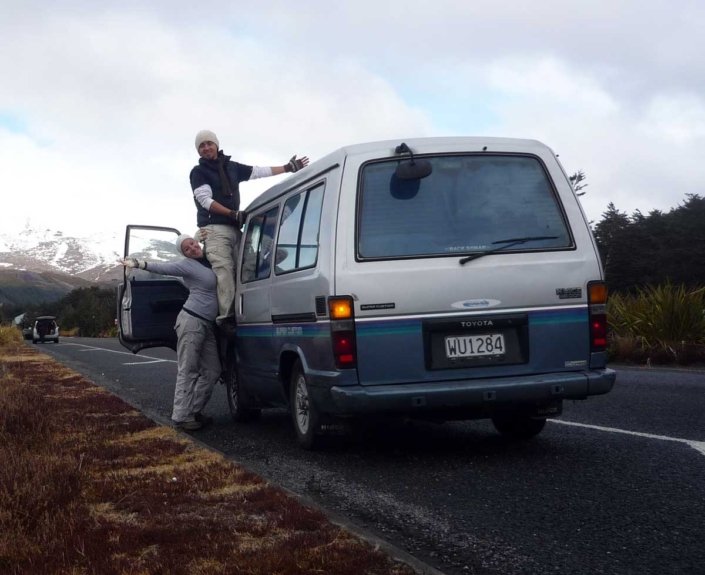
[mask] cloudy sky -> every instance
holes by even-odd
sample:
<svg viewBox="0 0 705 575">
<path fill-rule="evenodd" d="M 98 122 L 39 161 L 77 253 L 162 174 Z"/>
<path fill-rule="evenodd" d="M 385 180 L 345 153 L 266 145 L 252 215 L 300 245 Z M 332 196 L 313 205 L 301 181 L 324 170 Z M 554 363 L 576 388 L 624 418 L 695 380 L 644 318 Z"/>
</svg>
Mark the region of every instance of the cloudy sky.
<svg viewBox="0 0 705 575">
<path fill-rule="evenodd" d="M 676 208 L 688 193 L 705 194 L 705 3 L 701 1 L 605 0 L 566 3 L 554 0 L 471 2 L 467 0 L 285 1 L 273 0 L 214 2 L 124 0 L 120 1 L 0 0 L 0 73 L 0 172 L 2 176 L 0 232 L 14 232 L 26 227 L 59 229 L 72 236 L 123 229 L 127 223 L 173 226 L 188 232 L 195 230 L 195 211 L 187 174 L 198 159 L 192 140 L 202 127 L 216 131 L 224 151 L 245 164 L 282 165 L 294 153 L 315 159 L 341 146 L 366 141 L 414 136 L 475 135 L 535 138 L 555 149 L 569 174 L 583 169 L 589 183 L 582 201 L 589 218 L 598 222 L 610 201 L 626 213 Z M 284 176 L 242 184 L 244 204 Z"/>
</svg>

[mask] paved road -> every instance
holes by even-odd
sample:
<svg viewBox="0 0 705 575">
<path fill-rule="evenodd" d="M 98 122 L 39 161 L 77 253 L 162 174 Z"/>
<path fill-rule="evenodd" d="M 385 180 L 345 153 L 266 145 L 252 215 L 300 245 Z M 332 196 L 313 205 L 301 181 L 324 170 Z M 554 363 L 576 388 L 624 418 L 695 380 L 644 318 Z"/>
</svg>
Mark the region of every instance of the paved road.
<svg viewBox="0 0 705 575">
<path fill-rule="evenodd" d="M 321 451 L 312 453 L 298 449 L 285 411 L 266 412 L 259 422 L 235 425 L 230 421 L 223 386 L 218 386 L 208 410 L 217 420 L 212 428 L 194 433 L 196 437 L 274 482 L 310 498 L 450 575 L 471 573 L 494 574 L 705 574 L 705 371 L 618 369 L 617 385 L 611 394 L 565 405 L 563 417 L 548 424 L 541 436 L 527 443 L 514 444 L 499 437 L 488 422 L 390 424 L 360 435 L 335 438 Z M 119 395 L 159 421 L 168 422 L 175 374 L 174 352 L 164 349 L 146 350 L 136 357 L 122 350 L 115 340 L 63 338 L 60 344 L 46 344 L 40 348 Z"/>
</svg>

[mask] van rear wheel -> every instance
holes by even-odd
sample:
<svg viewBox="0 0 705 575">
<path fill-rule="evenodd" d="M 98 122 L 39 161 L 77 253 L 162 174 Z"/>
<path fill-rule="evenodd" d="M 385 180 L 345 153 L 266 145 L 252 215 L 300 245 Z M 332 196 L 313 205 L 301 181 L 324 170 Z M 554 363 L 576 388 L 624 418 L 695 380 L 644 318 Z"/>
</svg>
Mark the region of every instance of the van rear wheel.
<svg viewBox="0 0 705 575">
<path fill-rule="evenodd" d="M 227 395 L 228 406 L 232 419 L 237 422 L 248 422 L 259 418 L 261 414 L 261 410 L 247 407 L 243 402 L 239 375 L 236 360 L 232 354 L 228 359 L 226 363 L 225 380 Z"/>
<path fill-rule="evenodd" d="M 532 438 L 539 434 L 545 426 L 546 418 L 538 418 L 522 415 L 500 415 L 492 418 L 493 425 L 499 433 L 511 439 L 524 440 Z"/>
<path fill-rule="evenodd" d="M 290 407 L 292 419 L 298 442 L 304 449 L 314 449 L 320 441 L 320 415 L 310 398 L 308 383 L 301 363 L 298 359 L 293 367 L 290 382 Z"/>
</svg>

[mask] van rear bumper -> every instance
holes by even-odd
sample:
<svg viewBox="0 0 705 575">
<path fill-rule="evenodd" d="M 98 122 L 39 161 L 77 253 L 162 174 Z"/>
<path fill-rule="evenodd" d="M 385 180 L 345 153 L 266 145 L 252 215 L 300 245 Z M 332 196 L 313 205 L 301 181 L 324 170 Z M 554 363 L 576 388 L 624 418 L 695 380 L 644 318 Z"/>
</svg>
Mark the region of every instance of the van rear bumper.
<svg viewBox="0 0 705 575">
<path fill-rule="evenodd" d="M 391 385 L 367 386 L 334 386 L 327 390 L 320 388 L 311 389 L 317 405 L 324 411 L 338 415 L 348 415 L 385 412 L 407 413 L 465 409 L 488 409 L 512 404 L 549 402 L 565 399 L 584 399 L 591 395 L 608 393 L 614 385 L 616 374 L 611 368 L 578 372 L 545 374 L 507 378 L 497 378 Z"/>
</svg>

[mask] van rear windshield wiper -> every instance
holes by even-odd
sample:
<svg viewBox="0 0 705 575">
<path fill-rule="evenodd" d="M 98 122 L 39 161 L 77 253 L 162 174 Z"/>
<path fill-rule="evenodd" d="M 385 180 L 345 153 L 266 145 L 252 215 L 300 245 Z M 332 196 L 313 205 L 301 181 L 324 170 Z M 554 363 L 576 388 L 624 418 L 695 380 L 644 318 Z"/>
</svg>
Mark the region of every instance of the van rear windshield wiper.
<svg viewBox="0 0 705 575">
<path fill-rule="evenodd" d="M 475 253 L 464 257 L 459 260 L 459 264 L 463 265 L 468 262 L 490 254 L 505 250 L 516 245 L 517 245 L 532 241 L 540 241 L 544 240 L 557 239 L 559 236 L 526 236 L 528 237 L 512 238 L 492 242 L 493 245 L 502 244 L 494 248 L 484 251 Z"/>
</svg>

